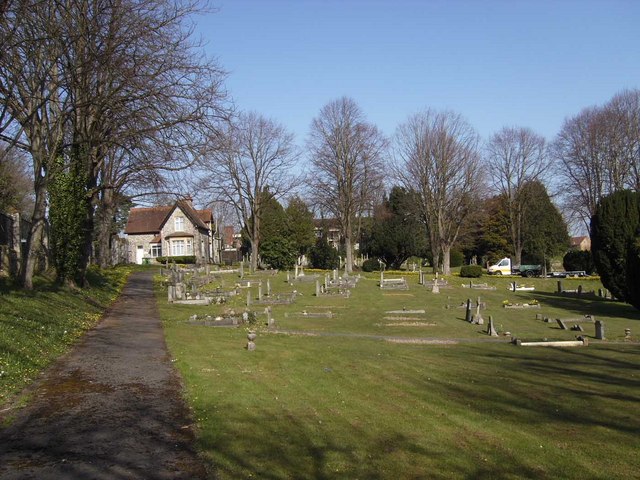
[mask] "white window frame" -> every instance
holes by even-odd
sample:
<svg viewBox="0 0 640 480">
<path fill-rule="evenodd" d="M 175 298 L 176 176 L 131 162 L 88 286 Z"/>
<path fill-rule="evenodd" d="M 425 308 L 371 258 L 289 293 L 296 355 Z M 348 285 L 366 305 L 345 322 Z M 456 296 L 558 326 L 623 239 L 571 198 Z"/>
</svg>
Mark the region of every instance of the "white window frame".
<svg viewBox="0 0 640 480">
<path fill-rule="evenodd" d="M 183 239 L 172 239 L 171 242 L 171 256 L 184 256 L 185 254 L 185 240 Z"/>
<path fill-rule="evenodd" d="M 162 257 L 162 244 L 160 243 L 151 243 L 150 246 L 150 253 L 152 258 Z"/>
<path fill-rule="evenodd" d="M 174 220 L 174 223 L 175 231 L 184 231 L 185 225 L 185 218 L 182 216 L 176 216 Z"/>
</svg>

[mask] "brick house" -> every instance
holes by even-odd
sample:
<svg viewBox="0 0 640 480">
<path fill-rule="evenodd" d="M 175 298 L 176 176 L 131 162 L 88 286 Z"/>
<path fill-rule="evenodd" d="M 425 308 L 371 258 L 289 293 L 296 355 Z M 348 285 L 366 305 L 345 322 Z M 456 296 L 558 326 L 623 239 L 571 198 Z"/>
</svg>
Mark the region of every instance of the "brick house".
<svg viewBox="0 0 640 480">
<path fill-rule="evenodd" d="M 197 263 L 219 263 L 220 242 L 216 230 L 211 209 L 197 210 L 192 206 L 192 198 L 188 197 L 170 206 L 165 206 L 145 208 L 132 208 L 124 232 L 127 236 L 129 248 L 128 258 L 129 262 L 139 264 L 160 257 L 195 256 Z"/>
</svg>

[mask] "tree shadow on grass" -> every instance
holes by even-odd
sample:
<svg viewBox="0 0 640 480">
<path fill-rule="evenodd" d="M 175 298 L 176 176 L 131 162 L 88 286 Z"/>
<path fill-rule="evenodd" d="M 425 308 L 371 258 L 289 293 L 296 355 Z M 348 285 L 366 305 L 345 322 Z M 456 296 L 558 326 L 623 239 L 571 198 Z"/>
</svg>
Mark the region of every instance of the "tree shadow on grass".
<svg viewBox="0 0 640 480">
<path fill-rule="evenodd" d="M 530 478 L 541 478 L 537 469 L 520 463 L 516 457 L 505 452 L 482 465 L 470 466 L 467 452 L 462 449 L 457 453 L 452 453 L 437 443 L 428 446 L 419 438 L 413 438 L 395 427 L 378 433 L 367 425 L 353 429 L 347 438 L 335 438 L 323 432 L 316 419 L 288 417 L 276 419 L 271 412 L 253 411 L 245 415 L 245 419 L 233 418 L 240 412 L 228 412 L 213 421 L 224 431 L 228 423 L 237 425 L 238 420 L 251 426 L 244 440 L 244 446 L 237 441 L 229 442 L 220 441 L 201 442 L 201 448 L 208 452 L 215 460 L 216 473 L 222 478 L 248 478 L 257 476 L 267 480 L 277 480 L 293 478 L 321 480 L 362 478 L 377 480 L 398 478 L 409 479 L 489 478 L 493 479 Z"/>
<path fill-rule="evenodd" d="M 581 315 L 593 315 L 597 318 L 621 318 L 631 320 L 640 320 L 640 311 L 634 309 L 631 305 L 618 301 L 600 298 L 586 293 L 582 296 L 570 296 L 569 295 L 550 292 L 534 291 L 536 292 L 529 292 L 529 296 L 546 306 L 554 308 L 566 310 Z"/>
</svg>

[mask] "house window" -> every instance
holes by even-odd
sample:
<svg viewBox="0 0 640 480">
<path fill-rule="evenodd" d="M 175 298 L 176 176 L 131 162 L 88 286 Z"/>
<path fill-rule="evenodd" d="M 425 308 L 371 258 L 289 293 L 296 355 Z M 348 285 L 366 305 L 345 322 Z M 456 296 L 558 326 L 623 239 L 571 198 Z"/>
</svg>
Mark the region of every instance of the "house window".
<svg viewBox="0 0 640 480">
<path fill-rule="evenodd" d="M 151 244 L 151 256 L 154 258 L 162 256 L 162 249 L 161 244 L 157 243 L 159 244 Z"/>
<path fill-rule="evenodd" d="M 171 243 L 171 252 L 172 256 L 181 256 L 185 255 L 185 241 L 183 240 L 172 240 Z"/>
<path fill-rule="evenodd" d="M 178 216 L 179 217 L 175 217 L 175 231 L 184 231 L 184 217 Z"/>
<path fill-rule="evenodd" d="M 193 243 L 191 239 L 187 239 L 186 242 L 186 255 L 193 255 Z"/>
</svg>

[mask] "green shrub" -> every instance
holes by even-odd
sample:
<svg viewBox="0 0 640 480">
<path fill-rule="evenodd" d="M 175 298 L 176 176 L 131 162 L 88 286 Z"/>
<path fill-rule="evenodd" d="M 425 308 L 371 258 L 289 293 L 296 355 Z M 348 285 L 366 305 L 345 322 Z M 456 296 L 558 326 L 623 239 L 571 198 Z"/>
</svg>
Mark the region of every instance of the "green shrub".
<svg viewBox="0 0 640 480">
<path fill-rule="evenodd" d="M 482 276 L 483 272 L 482 266 L 478 265 L 462 265 L 460 272 L 460 277 L 474 278 L 478 278 Z"/>
<path fill-rule="evenodd" d="M 155 260 L 160 263 L 165 263 L 167 260 L 169 263 L 182 264 L 195 264 L 196 260 L 195 256 L 191 255 L 189 256 L 185 256 L 163 257 L 161 256 L 156 258 Z"/>
<path fill-rule="evenodd" d="M 569 251 L 563 258 L 563 266 L 566 271 L 584 271 L 589 274 L 593 273 L 595 269 L 591 253 L 590 251 Z"/>
<path fill-rule="evenodd" d="M 378 260 L 376 259 L 371 258 L 366 260 L 365 260 L 362 265 L 362 269 L 364 272 L 368 272 L 379 271 L 380 269 L 380 265 Z"/>
<path fill-rule="evenodd" d="M 450 252 L 450 266 L 451 268 L 458 267 L 462 266 L 464 262 L 464 256 L 462 252 L 458 250 L 454 249 L 453 248 Z"/>
<path fill-rule="evenodd" d="M 331 270 L 335 268 L 339 268 L 339 255 L 337 250 L 328 244 L 326 237 L 324 235 L 318 239 L 315 246 L 310 249 L 309 257 L 312 268 L 315 268 L 325 270 Z"/>
</svg>

